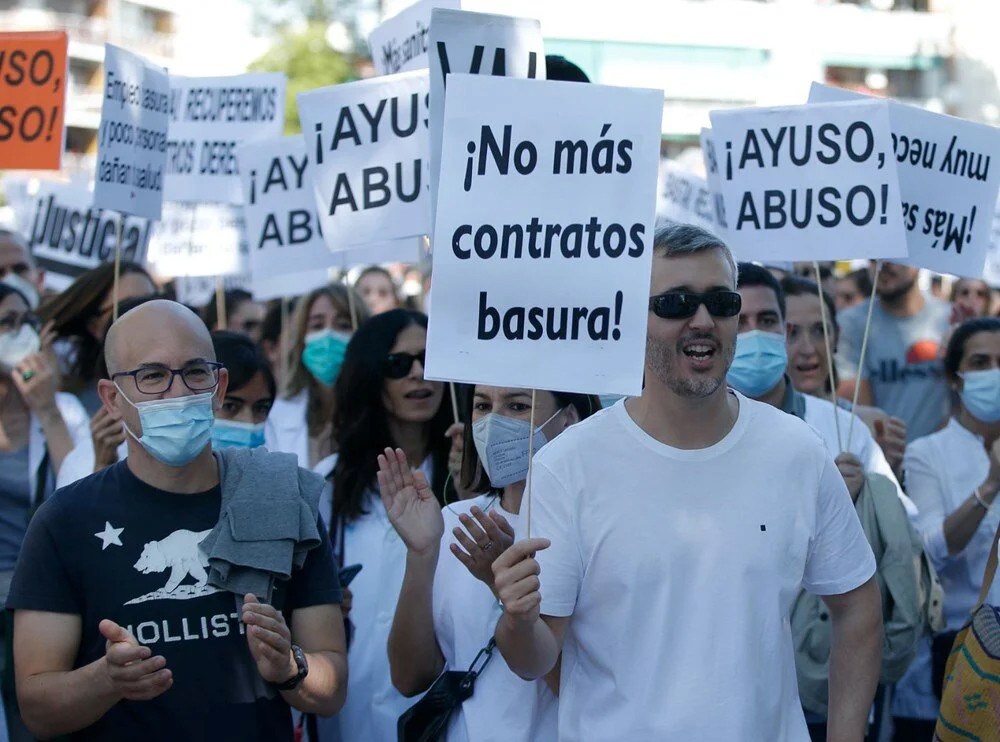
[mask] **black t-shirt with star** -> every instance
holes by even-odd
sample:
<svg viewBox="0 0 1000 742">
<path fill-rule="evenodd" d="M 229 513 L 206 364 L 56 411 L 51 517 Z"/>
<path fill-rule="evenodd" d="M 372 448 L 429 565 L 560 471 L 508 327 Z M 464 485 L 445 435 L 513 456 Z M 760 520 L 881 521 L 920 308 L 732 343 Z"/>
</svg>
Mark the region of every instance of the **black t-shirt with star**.
<svg viewBox="0 0 1000 742">
<path fill-rule="evenodd" d="M 199 494 L 175 494 L 156 489 L 138 479 L 122 461 L 58 491 L 33 517 L 23 544 L 7 602 L 8 608 L 75 614 L 82 618 L 82 639 L 73 668 L 82 667 L 105 655 L 105 642 L 97 626 L 106 617 L 125 627 L 155 655 L 162 655 L 173 674 L 173 686 L 153 701 L 120 701 L 95 724 L 71 736 L 80 740 L 262 740 L 292 740 L 291 710 L 277 691 L 262 680 L 249 651 L 241 616 L 241 599 L 229 592 L 215 589 L 206 583 L 207 563 L 196 546 L 219 520 L 221 497 L 219 486 Z M 297 608 L 341 602 L 341 592 L 328 540 L 322 527 L 323 540 L 288 581 L 277 581 L 272 601 L 290 623 L 290 613 Z"/>
</svg>

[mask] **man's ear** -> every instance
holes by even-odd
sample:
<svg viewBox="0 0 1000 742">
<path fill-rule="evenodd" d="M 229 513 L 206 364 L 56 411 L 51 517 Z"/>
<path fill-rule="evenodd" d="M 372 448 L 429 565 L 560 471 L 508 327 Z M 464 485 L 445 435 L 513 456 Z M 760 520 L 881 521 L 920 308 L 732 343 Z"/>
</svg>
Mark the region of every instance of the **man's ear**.
<svg viewBox="0 0 1000 742">
<path fill-rule="evenodd" d="M 580 415 L 575 405 L 571 404 L 565 408 L 564 415 L 565 420 L 564 429 L 580 421 Z"/>
<path fill-rule="evenodd" d="M 112 381 L 105 379 L 99 380 L 97 389 L 99 397 L 105 410 L 112 419 L 116 420 L 120 420 L 121 416 L 117 408 L 117 397 L 121 393 Z"/>
<path fill-rule="evenodd" d="M 225 367 L 219 370 L 219 383 L 217 387 L 215 396 L 213 400 L 213 410 L 217 412 L 221 408 L 227 392 L 229 378 L 228 371 Z"/>
</svg>

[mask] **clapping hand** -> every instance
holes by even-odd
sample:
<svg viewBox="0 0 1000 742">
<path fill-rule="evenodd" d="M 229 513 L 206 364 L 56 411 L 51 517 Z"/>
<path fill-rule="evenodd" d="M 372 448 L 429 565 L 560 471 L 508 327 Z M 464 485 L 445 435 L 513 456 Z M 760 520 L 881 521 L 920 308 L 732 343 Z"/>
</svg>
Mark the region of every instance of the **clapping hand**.
<svg viewBox="0 0 1000 742">
<path fill-rule="evenodd" d="M 413 472 L 402 449 L 386 448 L 384 453 L 378 456 L 379 469 L 377 479 L 381 497 L 390 521 L 411 553 L 423 556 L 437 555 L 444 529 L 444 523 L 439 504 L 421 471 Z"/>
</svg>

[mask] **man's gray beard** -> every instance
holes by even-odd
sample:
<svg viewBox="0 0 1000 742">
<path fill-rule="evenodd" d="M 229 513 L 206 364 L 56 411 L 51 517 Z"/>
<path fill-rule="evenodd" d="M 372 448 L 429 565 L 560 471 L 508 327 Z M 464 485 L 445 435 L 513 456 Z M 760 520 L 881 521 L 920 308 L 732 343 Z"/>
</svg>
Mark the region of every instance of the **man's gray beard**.
<svg viewBox="0 0 1000 742">
<path fill-rule="evenodd" d="M 683 398 L 694 399 L 707 397 L 715 393 L 724 382 L 724 377 L 720 378 L 708 377 L 695 379 L 683 378 L 677 378 L 674 374 L 674 360 L 676 356 L 668 351 L 666 344 L 655 342 L 647 339 L 647 355 L 651 368 L 658 379 L 663 383 L 675 394 Z"/>
</svg>

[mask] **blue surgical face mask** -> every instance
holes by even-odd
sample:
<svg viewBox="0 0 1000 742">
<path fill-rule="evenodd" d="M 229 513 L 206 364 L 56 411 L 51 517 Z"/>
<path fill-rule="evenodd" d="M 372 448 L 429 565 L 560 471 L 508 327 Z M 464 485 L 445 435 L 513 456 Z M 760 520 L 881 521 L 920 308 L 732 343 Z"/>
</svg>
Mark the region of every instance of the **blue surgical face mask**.
<svg viewBox="0 0 1000 742">
<path fill-rule="evenodd" d="M 473 423 L 473 439 L 478 456 L 491 485 L 496 488 L 526 480 L 529 460 L 528 445 L 531 428 L 529 421 L 513 418 L 495 413 L 491 413 Z M 533 454 L 537 452 L 549 441 L 541 429 L 563 410 L 559 410 L 536 429 L 532 441 Z"/>
<path fill-rule="evenodd" d="M 318 381 L 327 386 L 332 386 L 339 373 L 350 337 L 348 334 L 327 329 L 308 333 L 305 338 L 305 345 L 302 355 L 302 361 L 306 368 Z"/>
<path fill-rule="evenodd" d="M 787 365 L 787 354 L 785 336 L 775 333 L 755 330 L 739 334 L 737 338 L 734 358 L 727 375 L 728 384 L 749 398 L 757 398 L 774 388 L 782 378 Z"/>
<path fill-rule="evenodd" d="M 1000 368 L 978 371 L 971 371 L 961 374 L 963 381 L 963 387 L 960 395 L 962 403 L 972 416 L 985 423 L 994 423 L 1000 421 Z"/>
<path fill-rule="evenodd" d="M 256 448 L 265 444 L 265 423 L 255 424 L 216 418 L 211 431 L 211 438 L 214 450 L 229 447 L 246 448 Z"/>
<path fill-rule="evenodd" d="M 119 387 L 119 394 L 138 411 L 143 432 L 142 438 L 138 436 L 125 424 L 125 429 L 149 454 L 162 463 L 174 467 L 185 466 L 198 456 L 210 442 L 214 413 L 213 407 L 214 391 L 174 398 L 159 399 L 135 403 L 128 399 Z"/>
</svg>

